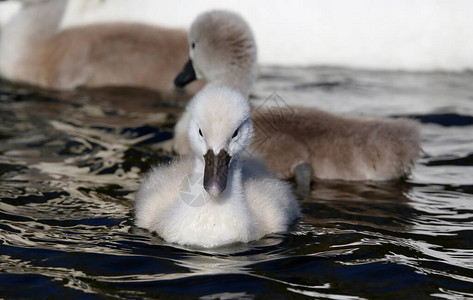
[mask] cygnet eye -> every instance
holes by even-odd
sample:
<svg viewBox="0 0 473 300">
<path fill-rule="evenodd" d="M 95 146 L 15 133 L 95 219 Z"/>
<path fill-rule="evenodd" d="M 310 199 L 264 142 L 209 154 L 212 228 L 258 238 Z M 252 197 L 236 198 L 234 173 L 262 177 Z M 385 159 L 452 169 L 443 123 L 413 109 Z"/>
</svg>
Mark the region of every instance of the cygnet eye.
<svg viewBox="0 0 473 300">
<path fill-rule="evenodd" d="M 238 130 L 239 129 L 235 130 L 234 134 L 233 134 L 232 138 L 235 138 L 238 134 Z"/>
<path fill-rule="evenodd" d="M 193 50 L 195 47 L 195 42 L 192 42 L 191 47 Z"/>
<path fill-rule="evenodd" d="M 199 132 L 200 136 L 204 137 L 203 136 L 201 129 L 199 127 Z"/>
</svg>

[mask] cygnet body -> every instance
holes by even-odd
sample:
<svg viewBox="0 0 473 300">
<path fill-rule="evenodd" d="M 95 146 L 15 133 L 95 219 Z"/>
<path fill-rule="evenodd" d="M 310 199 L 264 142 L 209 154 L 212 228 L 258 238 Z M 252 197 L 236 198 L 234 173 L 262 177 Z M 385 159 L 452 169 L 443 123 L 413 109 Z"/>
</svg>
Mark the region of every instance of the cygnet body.
<svg viewBox="0 0 473 300">
<path fill-rule="evenodd" d="M 252 147 L 253 151 L 261 153 L 264 162 L 270 171 L 274 172 L 282 178 L 296 177 L 298 183 L 308 184 L 308 177 L 314 179 L 371 180 L 380 181 L 397 179 L 409 174 L 421 151 L 419 127 L 416 122 L 402 119 L 392 120 L 352 118 L 337 115 L 311 108 L 292 107 L 288 110 L 273 108 L 267 108 L 253 111 L 252 116 L 255 127 L 255 137 Z M 212 11 L 200 15 L 191 27 L 189 38 L 191 60 L 186 69 L 176 77 L 176 85 L 183 86 L 190 80 L 180 80 L 195 66 L 195 71 L 207 80 L 208 84 L 233 82 L 236 77 L 252 83 L 255 77 L 256 59 L 256 46 L 250 32 L 239 35 L 227 35 L 217 29 L 227 23 L 228 17 L 216 17 L 220 15 L 225 16 L 230 12 Z M 188 153 L 190 149 L 185 130 L 186 113 L 175 128 L 175 150 L 181 154 Z M 233 18 L 232 23 L 241 22 L 240 27 L 251 30 L 241 18 Z M 233 38 L 235 43 L 242 43 L 246 47 L 230 48 Z M 212 43 L 208 41 L 222 39 L 222 43 Z M 215 65 L 219 65 L 219 72 L 213 71 Z M 250 90 L 244 90 L 243 93 L 248 94 Z M 252 87 L 248 83 L 244 88 Z M 252 61 L 251 67 L 247 61 Z"/>
<path fill-rule="evenodd" d="M 159 166 L 152 169 L 143 181 L 136 195 L 135 218 L 136 225 L 155 232 L 166 241 L 179 244 L 209 247 L 213 247 L 238 242 L 247 242 L 261 238 L 270 233 L 286 231 L 288 227 L 300 214 L 298 204 L 288 185 L 271 175 L 257 159 L 245 156 L 245 149 L 250 145 L 253 133 L 248 102 L 241 94 L 226 87 L 206 87 L 196 95 L 189 105 L 190 118 L 189 122 L 188 135 L 192 149 L 190 155 L 165 166 Z"/>
<path fill-rule="evenodd" d="M 174 90 L 173 79 L 188 58 L 187 33 L 183 30 L 164 28 L 136 23 L 119 22 L 87 25 L 60 30 L 59 27 L 67 2 L 66 0 L 39 0 L 37 1 L 23 1 L 23 8 L 2 29 L 0 40 L 0 76 L 6 79 L 51 89 L 70 90 L 79 87 L 126 86 L 139 87 L 161 92 L 170 92 Z M 192 93 L 203 85 L 197 84 L 188 91 Z"/>
</svg>

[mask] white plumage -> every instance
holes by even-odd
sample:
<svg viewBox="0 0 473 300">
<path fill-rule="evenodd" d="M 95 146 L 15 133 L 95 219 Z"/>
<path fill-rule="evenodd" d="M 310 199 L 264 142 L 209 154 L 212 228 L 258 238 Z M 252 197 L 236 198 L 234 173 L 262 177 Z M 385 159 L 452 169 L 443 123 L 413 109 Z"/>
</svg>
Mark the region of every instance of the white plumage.
<svg viewBox="0 0 473 300">
<path fill-rule="evenodd" d="M 166 241 L 181 244 L 208 247 L 213 247 L 236 242 L 247 242 L 261 238 L 268 234 L 287 230 L 289 224 L 300 215 L 299 207 L 289 185 L 273 177 L 256 158 L 247 156 L 246 149 L 251 142 L 253 132 L 248 101 L 239 93 L 226 87 L 207 87 L 197 94 L 189 105 L 190 118 L 188 131 L 193 153 L 166 166 L 159 166 L 152 169 L 143 181 L 136 195 L 135 222 L 137 226 L 156 232 Z M 223 174 L 226 167 L 227 176 Z"/>
</svg>

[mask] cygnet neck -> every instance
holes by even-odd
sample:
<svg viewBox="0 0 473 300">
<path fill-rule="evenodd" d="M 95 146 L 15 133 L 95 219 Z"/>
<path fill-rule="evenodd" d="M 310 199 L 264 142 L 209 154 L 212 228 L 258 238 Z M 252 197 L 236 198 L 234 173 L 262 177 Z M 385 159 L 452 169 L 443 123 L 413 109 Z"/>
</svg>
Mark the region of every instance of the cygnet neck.
<svg viewBox="0 0 473 300">
<path fill-rule="evenodd" d="M 231 88 L 239 92 L 247 99 L 250 91 L 255 80 L 256 74 L 256 66 L 254 61 L 242 61 L 237 64 L 226 64 L 223 70 L 214 74 L 213 78 L 206 78 L 208 82 L 207 86 L 226 86 Z"/>
</svg>

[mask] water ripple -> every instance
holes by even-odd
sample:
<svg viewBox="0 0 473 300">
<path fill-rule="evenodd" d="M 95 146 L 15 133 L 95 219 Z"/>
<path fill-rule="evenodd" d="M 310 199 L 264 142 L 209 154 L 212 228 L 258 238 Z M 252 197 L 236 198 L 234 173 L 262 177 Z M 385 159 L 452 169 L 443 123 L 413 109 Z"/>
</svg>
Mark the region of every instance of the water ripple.
<svg viewBox="0 0 473 300">
<path fill-rule="evenodd" d="M 133 198 L 141 177 L 152 165 L 172 160 L 172 129 L 186 101 L 182 95 L 157 95 L 150 92 L 123 88 L 61 93 L 33 89 L 0 82 L 0 259 L 0 292 L 4 298 L 46 298 L 51 297 L 100 298 L 240 298 L 396 299 L 436 297 L 446 299 L 472 298 L 473 285 L 473 210 L 471 204 L 473 190 L 471 166 L 473 143 L 471 93 L 471 74 L 427 74 L 378 72 L 327 68 L 286 68 L 264 67 L 251 99 L 258 105 L 275 91 L 286 103 L 313 106 L 345 114 L 392 117 L 413 117 L 421 122 L 424 155 L 417 165 L 411 177 L 404 181 L 387 183 L 315 181 L 312 194 L 302 200 L 303 218 L 287 233 L 275 234 L 247 244 L 237 244 L 215 249 L 198 249 L 169 244 L 153 234 L 133 226 Z"/>
</svg>

